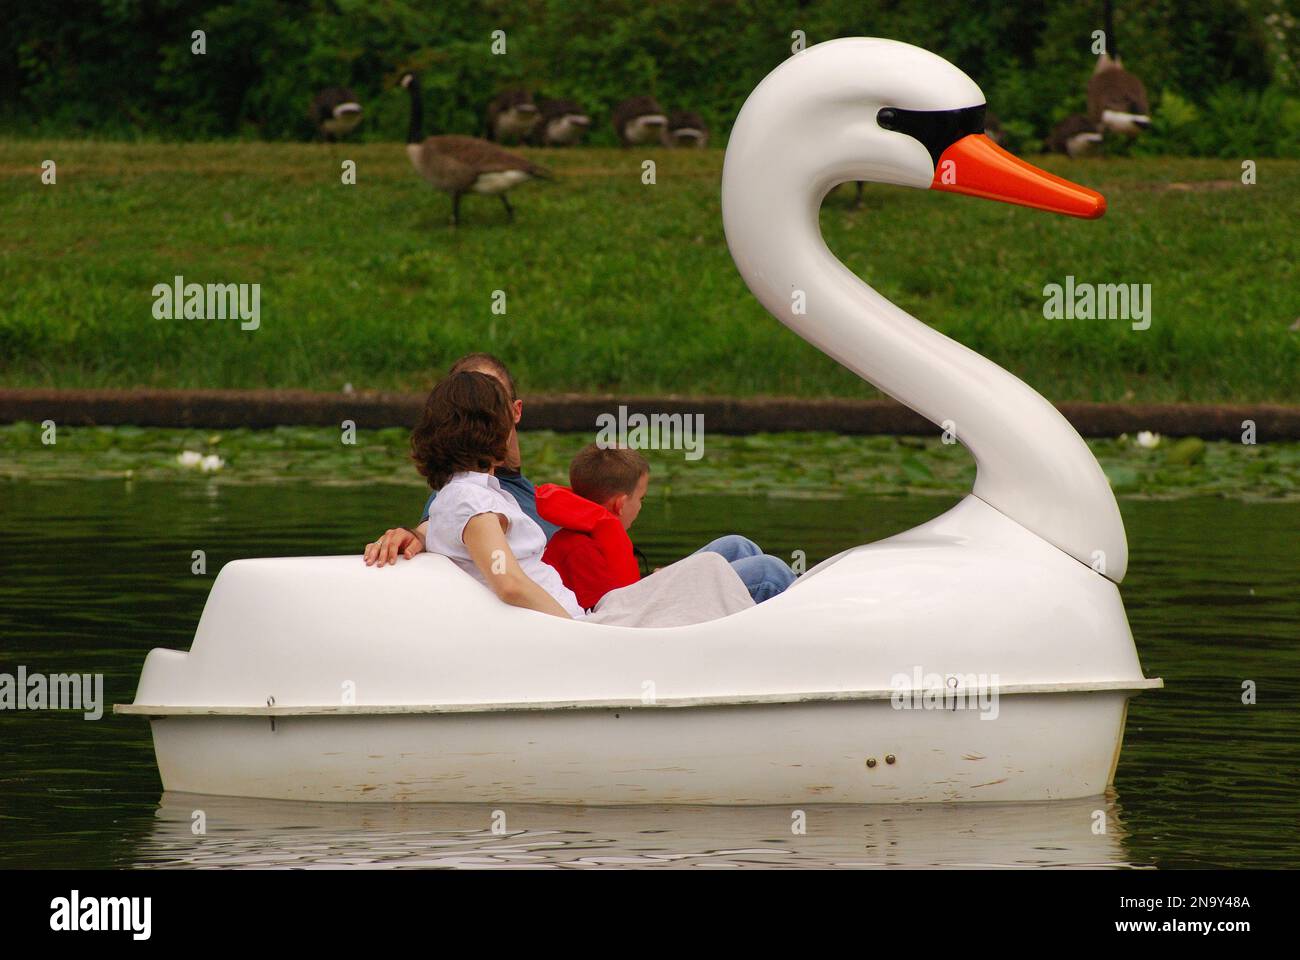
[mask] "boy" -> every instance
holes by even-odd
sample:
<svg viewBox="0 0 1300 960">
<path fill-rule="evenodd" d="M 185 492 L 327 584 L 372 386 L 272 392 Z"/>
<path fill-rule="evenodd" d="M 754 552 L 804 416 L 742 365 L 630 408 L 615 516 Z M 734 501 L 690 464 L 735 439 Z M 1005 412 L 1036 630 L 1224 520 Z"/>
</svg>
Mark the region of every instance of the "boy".
<svg viewBox="0 0 1300 960">
<path fill-rule="evenodd" d="M 592 609 L 607 592 L 638 582 L 641 574 L 627 532 L 638 516 L 649 484 L 649 464 L 638 451 L 621 448 L 603 448 L 593 443 L 582 449 L 570 464 L 570 489 L 547 483 L 537 488 L 536 504 L 541 517 L 562 528 L 551 537 L 542 559 L 559 571 L 562 581 L 577 597 L 584 609 Z M 735 534 L 718 538 L 700 550 L 721 554 L 732 566 L 757 604 L 785 590 L 796 576 L 779 558 L 764 554 L 754 542 Z"/>
<path fill-rule="evenodd" d="M 638 515 L 649 483 L 649 464 L 638 451 L 620 448 L 601 448 L 593 443 L 580 451 L 570 464 L 570 490 L 550 483 L 537 487 L 536 502 L 540 516 L 561 528 L 552 536 L 541 559 L 555 568 L 584 609 L 592 609 L 608 591 L 633 584 L 640 579 L 639 567 L 627 532 Z"/>
</svg>

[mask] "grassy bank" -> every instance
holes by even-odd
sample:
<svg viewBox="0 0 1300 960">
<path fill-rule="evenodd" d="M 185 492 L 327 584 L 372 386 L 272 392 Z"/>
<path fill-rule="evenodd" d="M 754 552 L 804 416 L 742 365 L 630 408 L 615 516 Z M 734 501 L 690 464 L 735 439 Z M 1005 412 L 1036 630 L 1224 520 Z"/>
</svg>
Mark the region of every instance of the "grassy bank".
<svg viewBox="0 0 1300 960">
<path fill-rule="evenodd" d="M 9 386 L 267 387 L 421 389 L 459 353 L 488 348 L 510 361 L 525 391 L 869 396 L 870 389 L 768 316 L 745 290 L 724 244 L 717 201 L 722 152 L 536 151 L 557 178 L 515 191 L 519 222 L 508 226 L 496 199 L 469 197 L 460 231 L 447 228 L 449 201 L 413 176 L 400 145 L 144 144 L 0 142 L 0 382 Z M 1287 329 L 1300 314 L 1295 197 L 1300 194 L 1300 161 L 1260 161 L 1256 186 L 1240 186 L 1238 161 L 1138 159 L 1073 162 L 1053 158 L 1046 167 L 1104 191 L 1111 207 L 1103 221 L 1088 223 L 962 197 L 873 185 L 859 211 L 842 189 L 823 206 L 821 225 L 831 247 L 855 271 L 908 311 L 1023 377 L 1052 400 L 1247 401 L 1300 402 L 1300 333 Z M 261 283 L 261 327 L 245 333 L 234 320 L 155 320 L 151 288 L 179 274 L 191 282 Z M 1082 281 L 1151 283 L 1152 326 L 1136 332 L 1126 320 L 1048 320 L 1043 317 L 1043 287 L 1071 275 Z M 56 160 L 58 184 L 41 185 L 40 163 Z M 657 184 L 642 185 L 640 162 L 657 160 Z M 340 163 L 357 162 L 357 185 L 340 184 Z M 494 290 L 506 292 L 506 315 L 491 312 Z"/>
<path fill-rule="evenodd" d="M 75 479 L 124 480 L 169 480 L 186 483 L 253 484 L 296 483 L 351 485 L 389 484 L 410 488 L 413 503 L 424 495 L 423 482 L 407 459 L 409 432 L 401 428 L 356 432 L 356 444 L 344 445 L 336 429 L 301 427 L 220 432 L 129 427 L 60 428 L 54 445 L 43 444 L 41 427 L 31 422 L 0 426 L 0 497 L 5 482 L 36 482 Z M 710 434 L 700 459 L 688 462 L 681 451 L 645 451 L 652 466 L 651 497 L 665 497 L 720 493 L 781 497 L 960 495 L 971 490 L 976 465 L 963 447 L 931 439 L 785 433 L 736 437 Z M 1145 447 L 1125 438 L 1089 441 L 1118 496 L 1157 498 L 1211 496 L 1251 499 L 1300 499 L 1300 443 L 1245 445 L 1188 438 Z M 567 483 L 568 462 L 591 436 L 532 430 L 519 435 L 527 475 L 536 482 Z M 210 457 L 207 470 L 195 461 Z"/>
</svg>

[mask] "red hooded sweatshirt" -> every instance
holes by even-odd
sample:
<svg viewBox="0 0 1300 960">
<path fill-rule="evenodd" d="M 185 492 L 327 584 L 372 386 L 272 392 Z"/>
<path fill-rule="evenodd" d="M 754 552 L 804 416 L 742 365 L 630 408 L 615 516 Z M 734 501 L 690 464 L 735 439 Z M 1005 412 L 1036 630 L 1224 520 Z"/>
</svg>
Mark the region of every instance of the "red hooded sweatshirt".
<svg viewBox="0 0 1300 960">
<path fill-rule="evenodd" d="M 564 584 L 574 592 L 580 605 L 585 609 L 593 608 L 607 592 L 635 583 L 640 579 L 640 572 L 631 541 L 619 518 L 601 506 L 577 495 L 566 487 L 545 483 L 536 489 L 536 508 L 542 518 L 562 528 L 552 536 L 541 558 L 558 571 Z"/>
</svg>

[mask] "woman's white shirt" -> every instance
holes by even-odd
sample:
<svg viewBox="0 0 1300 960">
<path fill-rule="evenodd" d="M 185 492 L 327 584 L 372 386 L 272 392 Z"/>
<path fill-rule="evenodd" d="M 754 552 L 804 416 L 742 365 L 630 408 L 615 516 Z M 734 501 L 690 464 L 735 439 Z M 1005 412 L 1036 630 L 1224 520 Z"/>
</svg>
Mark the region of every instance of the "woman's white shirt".
<svg viewBox="0 0 1300 960">
<path fill-rule="evenodd" d="M 472 517 L 485 513 L 500 514 L 506 518 L 506 540 L 522 571 L 548 593 L 576 620 L 584 617 L 585 613 L 577 601 L 575 594 L 564 585 L 557 570 L 540 559 L 547 544 L 546 535 L 539 525 L 522 511 L 514 497 L 504 491 L 493 475 L 477 472 L 458 472 L 440 489 L 431 506 L 426 533 L 426 550 L 446 556 L 486 586 L 487 580 L 472 559 L 463 541 L 464 528 Z"/>
</svg>

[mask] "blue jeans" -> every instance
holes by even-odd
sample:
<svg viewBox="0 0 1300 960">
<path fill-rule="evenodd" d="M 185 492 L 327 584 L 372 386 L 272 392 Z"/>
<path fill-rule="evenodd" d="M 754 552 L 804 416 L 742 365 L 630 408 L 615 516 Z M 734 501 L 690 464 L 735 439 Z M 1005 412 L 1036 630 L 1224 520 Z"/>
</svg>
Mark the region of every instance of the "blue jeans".
<svg viewBox="0 0 1300 960">
<path fill-rule="evenodd" d="M 743 536 L 727 535 L 714 540 L 695 553 L 714 552 L 726 559 L 740 577 L 755 603 L 759 603 L 784 591 L 796 578 L 788 565 L 777 557 L 765 554 L 758 545 Z"/>
</svg>

